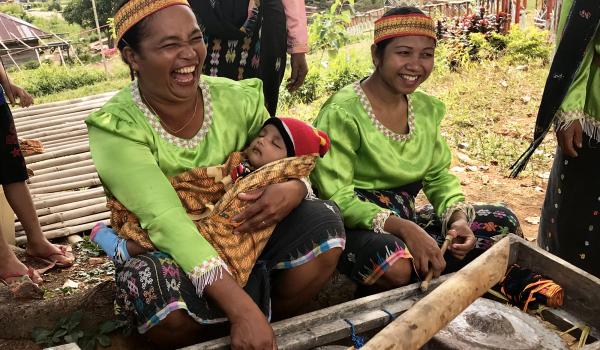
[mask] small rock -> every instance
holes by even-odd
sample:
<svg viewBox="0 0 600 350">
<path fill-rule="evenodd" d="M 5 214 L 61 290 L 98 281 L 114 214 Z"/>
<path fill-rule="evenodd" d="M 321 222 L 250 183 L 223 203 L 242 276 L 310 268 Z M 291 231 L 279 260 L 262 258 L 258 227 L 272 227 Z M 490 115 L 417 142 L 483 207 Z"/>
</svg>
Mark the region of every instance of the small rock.
<svg viewBox="0 0 600 350">
<path fill-rule="evenodd" d="M 450 169 L 451 172 L 459 173 L 463 173 L 465 172 L 465 168 L 464 167 L 456 166 Z"/>
<path fill-rule="evenodd" d="M 531 100 L 531 96 L 525 95 L 527 96 L 522 96 L 521 99 L 525 104 L 529 103 Z"/>
<path fill-rule="evenodd" d="M 536 186 L 535 189 L 535 191 L 540 192 L 544 192 L 544 189 L 542 187 L 538 186 Z"/>
<path fill-rule="evenodd" d="M 537 176 L 540 178 L 545 179 L 549 179 L 550 173 L 551 172 L 546 172 L 542 173 L 538 173 Z"/>
<path fill-rule="evenodd" d="M 465 150 L 469 148 L 469 144 L 467 143 L 459 143 L 457 147 L 460 149 L 465 149 Z"/>
<path fill-rule="evenodd" d="M 476 172 L 480 169 L 478 167 L 474 165 L 471 165 L 466 168 L 468 172 L 469 171 L 472 172 Z"/>
<path fill-rule="evenodd" d="M 466 186 L 470 184 L 470 181 L 469 181 L 465 179 L 464 179 L 460 181 L 461 186 Z"/>
<path fill-rule="evenodd" d="M 475 162 L 467 155 L 463 153 L 457 152 L 457 157 L 459 160 L 461 162 L 468 165 L 474 165 Z"/>
<path fill-rule="evenodd" d="M 519 186 L 522 187 L 526 187 L 524 188 L 529 187 L 530 187 L 530 185 L 526 183 L 520 183 Z"/>
<path fill-rule="evenodd" d="M 77 289 L 79 287 L 79 283 L 69 279 L 63 284 L 62 288 L 68 288 Z"/>
<path fill-rule="evenodd" d="M 483 175 L 481 181 L 482 179 L 482 184 L 487 185 L 489 182 L 489 177 L 485 175 Z"/>
<path fill-rule="evenodd" d="M 489 166 L 480 165 L 479 167 L 478 165 L 479 170 L 483 171 L 487 171 L 489 170 Z"/>
<path fill-rule="evenodd" d="M 525 220 L 528 223 L 534 225 L 538 225 L 540 222 L 540 217 L 538 216 L 529 216 L 531 217 L 526 217 Z"/>
<path fill-rule="evenodd" d="M 515 67 L 516 70 L 521 71 L 526 71 L 528 70 L 528 66 L 526 65 L 519 65 Z"/>
<path fill-rule="evenodd" d="M 105 259 L 96 257 L 91 257 L 88 259 L 88 263 L 92 265 L 99 265 L 104 263 L 105 261 Z"/>
<path fill-rule="evenodd" d="M 508 87 L 508 83 L 504 80 L 503 79 L 500 83 L 501 86 L 505 88 Z"/>
</svg>

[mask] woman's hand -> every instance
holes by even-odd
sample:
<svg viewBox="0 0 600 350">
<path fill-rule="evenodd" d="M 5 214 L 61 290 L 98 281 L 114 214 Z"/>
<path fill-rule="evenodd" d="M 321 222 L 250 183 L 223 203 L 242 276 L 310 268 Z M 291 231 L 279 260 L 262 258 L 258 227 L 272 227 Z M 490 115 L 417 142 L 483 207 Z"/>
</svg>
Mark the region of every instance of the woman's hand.
<svg viewBox="0 0 600 350">
<path fill-rule="evenodd" d="M 578 120 L 574 120 L 566 129 L 560 128 L 556 133 L 557 140 L 560 148 L 565 155 L 572 157 L 577 157 L 578 155 L 576 148 L 582 148 L 582 128 L 581 124 Z"/>
<path fill-rule="evenodd" d="M 469 252 L 474 248 L 476 243 L 476 239 L 474 234 L 470 228 L 466 219 L 460 217 L 460 219 L 453 221 L 449 229 L 455 231 L 456 237 L 453 241 L 448 247 L 452 255 L 456 258 L 460 260 L 464 259 L 468 252 Z"/>
<path fill-rule="evenodd" d="M 20 107 L 28 107 L 33 104 L 33 98 L 23 89 L 17 86 L 18 85 L 11 84 L 9 89 L 7 89 L 6 93 L 9 100 L 10 104 L 14 106 L 17 102 L 16 99 L 18 99 Z"/>
<path fill-rule="evenodd" d="M 306 76 L 308 72 L 308 67 L 305 56 L 305 53 L 292 53 L 291 56 L 291 75 L 287 83 L 287 87 L 288 91 L 292 92 L 298 89 L 304 82 Z"/>
<path fill-rule="evenodd" d="M 244 233 L 251 232 L 271 226 L 278 223 L 290 213 L 295 208 L 299 205 L 306 195 L 307 191 L 306 187 L 303 182 L 296 180 L 292 180 L 283 183 L 273 184 L 257 190 L 247 193 L 239 193 L 238 198 L 242 200 L 255 202 L 246 208 L 243 212 L 232 219 L 235 223 L 242 223 L 234 231 L 234 233 Z"/>
<path fill-rule="evenodd" d="M 217 280 L 205 289 L 206 294 L 217 303 L 220 308 L 225 312 L 231 324 L 230 332 L 231 344 L 231 349 L 241 349 L 272 350 L 277 348 L 274 333 L 265 316 L 254 302 L 248 295 L 233 279 L 229 273 L 225 272 L 222 279 Z"/>
<path fill-rule="evenodd" d="M 423 278 L 429 272 L 430 264 L 433 271 L 434 277 L 439 277 L 445 268 L 446 263 L 436 241 L 420 227 L 415 223 L 409 220 L 402 219 L 395 216 L 390 216 L 385 224 L 385 231 L 392 233 L 402 239 L 406 244 L 410 252 L 413 257 L 413 261 L 415 268 Z"/>
</svg>

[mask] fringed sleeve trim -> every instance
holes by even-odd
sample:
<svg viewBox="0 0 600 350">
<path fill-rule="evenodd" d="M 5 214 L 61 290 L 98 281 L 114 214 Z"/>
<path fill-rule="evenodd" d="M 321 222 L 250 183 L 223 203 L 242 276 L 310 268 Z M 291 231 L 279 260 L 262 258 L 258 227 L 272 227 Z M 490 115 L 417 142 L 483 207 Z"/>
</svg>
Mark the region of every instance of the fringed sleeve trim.
<svg viewBox="0 0 600 350">
<path fill-rule="evenodd" d="M 383 210 L 378 213 L 377 213 L 373 219 L 372 224 L 372 230 L 377 233 L 380 233 L 387 234 L 389 233 L 384 230 L 385 224 L 385 223 L 389 217 L 393 214 L 393 212 L 389 210 Z"/>
<path fill-rule="evenodd" d="M 188 272 L 188 276 L 196 289 L 197 296 L 202 296 L 205 288 L 218 280 L 223 278 L 223 272 L 229 272 L 229 269 L 223 260 L 219 256 L 213 257 L 205 261 L 199 266 L 194 267 L 191 272 Z"/>
<path fill-rule="evenodd" d="M 452 216 L 456 211 L 460 211 L 464 213 L 467 219 L 467 222 L 470 227 L 473 222 L 475 218 L 475 211 L 472 205 L 468 203 L 464 202 L 458 202 L 447 208 L 442 218 L 442 233 L 445 235 L 448 229 L 448 224 Z"/>
</svg>

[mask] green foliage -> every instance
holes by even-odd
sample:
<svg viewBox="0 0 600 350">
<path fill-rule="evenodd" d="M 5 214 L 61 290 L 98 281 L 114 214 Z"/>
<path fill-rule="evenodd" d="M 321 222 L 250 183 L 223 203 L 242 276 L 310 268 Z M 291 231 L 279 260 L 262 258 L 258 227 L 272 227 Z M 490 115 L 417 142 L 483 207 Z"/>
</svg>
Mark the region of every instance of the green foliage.
<svg viewBox="0 0 600 350">
<path fill-rule="evenodd" d="M 319 12 L 314 14 L 309 29 L 309 40 L 310 46 L 314 49 L 322 51 L 327 50 L 337 50 L 350 41 L 349 37 L 346 30 L 346 26 L 351 22 L 352 14 L 350 10 L 343 9 L 345 5 L 353 6 L 355 0 L 335 0 L 328 11 Z"/>
<path fill-rule="evenodd" d="M 28 22 L 31 22 L 32 18 L 27 14 L 25 10 L 20 4 L 14 3 L 3 3 L 5 4 L 0 4 L 0 12 L 11 16 L 16 17 Z"/>
<path fill-rule="evenodd" d="M 83 315 L 83 310 L 77 310 L 68 317 L 61 318 L 55 327 L 51 330 L 43 328 L 35 328 L 32 335 L 35 342 L 45 347 L 49 347 L 66 343 L 76 343 L 85 350 L 95 350 L 99 344 L 102 347 L 107 347 L 111 345 L 111 340 L 108 334 L 120 329 L 128 332 L 127 323 L 123 321 L 104 321 L 97 329 L 91 330 L 81 330 L 80 325 Z"/>
<path fill-rule="evenodd" d="M 533 27 L 522 31 L 515 27 L 507 35 L 507 42 L 505 59 L 511 64 L 525 64 L 531 61 L 540 61 L 544 64 L 549 63 L 552 47 L 548 41 L 548 32 Z"/>
<path fill-rule="evenodd" d="M 63 9 L 59 0 L 50 0 L 47 5 L 47 10 L 50 11 L 60 11 Z"/>
<path fill-rule="evenodd" d="M 27 70 L 13 74 L 13 78 L 14 82 L 34 96 L 40 96 L 55 93 L 66 90 L 75 89 L 83 86 L 90 85 L 105 80 L 103 69 L 78 66 L 57 66 L 44 64 L 37 69 L 33 70 Z"/>
<path fill-rule="evenodd" d="M 70 23 L 76 23 L 86 28 L 90 28 L 95 27 L 95 23 L 91 0 L 71 0 L 64 9 L 63 14 L 66 21 Z M 119 0 L 95 0 L 100 26 L 106 25 L 108 18 L 112 16 L 119 4 Z"/>
<path fill-rule="evenodd" d="M 66 34 L 70 36 L 74 36 L 83 30 L 79 25 L 71 23 L 66 22 L 61 16 L 57 15 L 53 15 L 49 17 L 39 17 L 37 16 L 33 18 L 32 23 L 37 27 L 45 31 L 57 34 Z"/>
</svg>

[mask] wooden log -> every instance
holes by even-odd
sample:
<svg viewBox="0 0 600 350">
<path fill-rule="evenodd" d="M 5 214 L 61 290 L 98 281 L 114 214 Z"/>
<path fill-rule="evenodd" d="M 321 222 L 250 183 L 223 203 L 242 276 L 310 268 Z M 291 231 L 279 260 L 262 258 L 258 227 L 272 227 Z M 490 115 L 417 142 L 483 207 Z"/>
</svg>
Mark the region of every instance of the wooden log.
<svg viewBox="0 0 600 350">
<path fill-rule="evenodd" d="M 61 179 L 65 179 L 74 176 L 78 175 L 91 174 L 96 173 L 96 167 L 92 164 L 90 165 L 83 165 L 76 168 L 69 169 L 65 170 L 61 170 L 43 174 L 36 173 L 29 181 L 30 186 L 33 184 L 41 183 L 52 180 Z"/>
<path fill-rule="evenodd" d="M 55 152 L 47 152 L 40 154 L 29 156 L 26 160 L 28 164 L 35 163 L 41 161 L 68 156 L 89 152 L 90 148 L 88 143 L 83 145 L 79 145 L 77 146 L 59 150 Z"/>
<path fill-rule="evenodd" d="M 32 163 L 27 162 L 27 167 L 34 171 L 34 172 L 38 170 L 58 166 L 68 165 L 74 163 L 91 159 L 91 152 L 86 152 L 69 156 L 65 156 L 58 158 Z"/>
<path fill-rule="evenodd" d="M 365 346 L 364 350 L 385 349 L 401 349 L 406 350 L 419 349 L 440 330 L 465 309 L 475 300 L 482 295 L 491 287 L 500 281 L 506 272 L 509 257 L 510 239 L 506 237 L 500 241 L 479 257 L 469 264 L 440 286 L 418 302 L 406 312 L 372 338 Z"/>
<path fill-rule="evenodd" d="M 69 176 L 64 178 L 60 178 L 50 179 L 45 181 L 35 182 L 32 181 L 29 185 L 29 189 L 36 189 L 55 186 L 55 185 L 66 184 L 77 182 L 85 180 L 94 179 L 98 178 L 98 174 L 94 171 L 93 172 L 89 172 L 77 175 Z"/>
<path fill-rule="evenodd" d="M 53 329 L 61 318 L 69 316 L 77 310 L 82 310 L 84 315 L 80 325 L 85 328 L 97 327 L 103 321 L 114 319 L 114 296 L 116 292 L 114 281 L 107 281 L 100 284 L 87 291 L 68 296 L 46 300 L 36 300 L 24 302 L 16 302 L 9 299 L 10 297 L 3 298 L 0 304 L 0 339 L 31 339 L 33 328 L 42 327 L 48 329 Z"/>
</svg>

